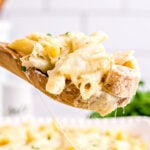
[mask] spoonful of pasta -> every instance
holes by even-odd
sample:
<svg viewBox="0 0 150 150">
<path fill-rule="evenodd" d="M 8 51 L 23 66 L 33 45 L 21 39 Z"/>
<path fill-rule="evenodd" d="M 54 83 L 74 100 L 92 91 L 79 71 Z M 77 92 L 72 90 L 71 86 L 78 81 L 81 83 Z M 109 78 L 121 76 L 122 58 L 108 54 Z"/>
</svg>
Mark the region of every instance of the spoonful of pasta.
<svg viewBox="0 0 150 150">
<path fill-rule="evenodd" d="M 106 34 L 100 32 L 96 32 L 89 35 L 86 35 L 80 32 L 68 32 L 64 34 L 56 36 L 47 35 L 38 33 L 34 33 L 20 39 L 18 39 L 10 43 L 0 43 L 0 66 L 1 66 L 25 80 L 51 98 L 62 103 L 75 107 L 96 111 L 103 115 L 107 114 L 119 107 L 123 107 L 127 105 L 136 92 L 140 78 L 140 73 L 136 59 L 133 55 L 133 51 L 120 51 L 110 54 L 106 52 L 103 43 L 107 38 Z"/>
</svg>

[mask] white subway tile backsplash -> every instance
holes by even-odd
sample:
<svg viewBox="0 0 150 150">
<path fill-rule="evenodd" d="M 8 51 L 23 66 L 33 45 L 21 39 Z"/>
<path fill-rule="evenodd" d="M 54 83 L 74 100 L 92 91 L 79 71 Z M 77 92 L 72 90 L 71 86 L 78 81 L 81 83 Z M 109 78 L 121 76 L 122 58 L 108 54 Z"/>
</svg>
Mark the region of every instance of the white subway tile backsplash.
<svg viewBox="0 0 150 150">
<path fill-rule="evenodd" d="M 128 0 L 128 6 L 130 9 L 131 10 L 141 10 L 145 11 L 150 10 L 150 1 L 148 0 Z"/>
<path fill-rule="evenodd" d="M 150 67 L 149 66 L 150 62 L 149 57 L 144 57 L 138 56 L 137 58 L 140 66 L 141 78 L 143 80 L 146 82 L 146 87 L 150 89 Z"/>
<path fill-rule="evenodd" d="M 149 39 L 150 35 L 150 18 L 146 18 L 124 17 L 125 18 L 119 17 L 90 17 L 88 21 L 88 32 L 99 31 L 99 30 L 102 31 L 106 32 L 109 36 L 109 38 L 106 42 L 105 44 L 108 49 L 114 49 L 112 50 L 121 49 L 135 49 L 140 50 L 139 53 L 140 54 L 147 56 L 148 54 L 150 57 L 150 53 L 149 52 L 147 53 L 142 52 L 142 50 L 146 49 L 150 49 L 150 43 L 148 39 Z"/>
<path fill-rule="evenodd" d="M 122 1 L 118 0 L 71 0 L 73 1 L 69 0 L 51 0 L 49 4 L 50 5 L 50 9 L 55 11 L 56 10 L 67 10 L 84 11 L 88 11 L 97 9 L 101 10 L 110 9 L 119 9 L 120 7 L 120 2 Z"/>
<path fill-rule="evenodd" d="M 11 40 L 18 38 L 23 37 L 28 34 L 31 33 L 36 32 L 47 33 L 56 34 L 60 34 L 64 33 L 68 31 L 79 31 L 80 29 L 79 20 L 76 16 L 72 17 L 59 16 L 53 15 L 54 16 L 49 15 L 47 16 L 41 15 L 40 17 L 38 16 L 23 16 L 13 17 L 11 20 L 13 27 L 13 29 L 11 33 Z"/>
<path fill-rule="evenodd" d="M 44 0 L 7 0 L 4 7 L 4 11 L 11 13 L 18 11 L 16 12 L 20 13 L 22 11 L 28 11 L 33 10 L 31 11 L 36 10 L 42 10 L 43 6 L 43 4 Z"/>
</svg>

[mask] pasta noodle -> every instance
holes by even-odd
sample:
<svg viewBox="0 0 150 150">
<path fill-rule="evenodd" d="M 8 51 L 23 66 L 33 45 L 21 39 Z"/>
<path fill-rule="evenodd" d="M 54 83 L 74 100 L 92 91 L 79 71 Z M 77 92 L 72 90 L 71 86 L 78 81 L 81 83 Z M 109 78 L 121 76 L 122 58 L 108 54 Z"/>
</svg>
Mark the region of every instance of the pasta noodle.
<svg viewBox="0 0 150 150">
<path fill-rule="evenodd" d="M 68 136 L 69 136 L 71 141 L 79 148 L 75 149 L 64 137 L 64 136 L 59 130 L 55 122 L 44 124 L 34 124 L 26 122 L 23 123 L 18 125 L 1 125 L 0 128 L 0 150 L 86 150 L 98 150 L 102 149 L 117 150 L 146 150 L 147 148 L 146 144 L 145 143 L 141 138 L 136 135 L 132 133 L 126 132 L 128 131 L 118 130 L 113 131 L 111 130 L 102 130 L 97 127 L 74 128 L 65 127 L 64 130 Z"/>
<path fill-rule="evenodd" d="M 21 56 L 21 64 L 27 68 L 27 72 L 31 69 L 35 69 L 39 71 L 44 75 L 46 75 L 46 86 L 43 82 L 44 90 L 47 95 L 51 95 L 59 101 L 64 101 L 76 107 L 78 103 L 80 108 L 94 108 L 95 111 L 99 111 L 102 115 L 106 114 L 112 111 L 116 108 L 122 106 L 120 103 L 128 104 L 135 93 L 138 86 L 138 83 L 140 78 L 140 74 L 137 62 L 133 55 L 133 51 L 120 52 L 116 52 L 112 54 L 106 53 L 103 43 L 107 38 L 106 34 L 100 32 L 96 32 L 89 35 L 86 35 L 80 32 L 68 32 L 58 36 L 53 36 L 36 33 L 31 34 L 21 39 L 8 44 L 8 47 L 18 52 Z M 103 111 L 103 107 L 100 103 L 97 107 L 92 104 L 96 104 L 95 100 L 103 102 L 104 106 L 110 106 L 107 111 Z M 111 105 L 106 103 L 110 102 L 110 99 L 112 99 Z M 31 73 L 25 73 L 26 77 Z M 68 92 L 69 87 L 70 89 L 71 92 Z M 22 47 L 21 51 L 20 45 Z M 28 46 L 30 48 L 27 50 Z M 110 94 L 109 96 L 106 94 Z M 81 102 L 81 106 L 79 103 Z M 94 102 L 90 101 L 93 100 Z"/>
</svg>

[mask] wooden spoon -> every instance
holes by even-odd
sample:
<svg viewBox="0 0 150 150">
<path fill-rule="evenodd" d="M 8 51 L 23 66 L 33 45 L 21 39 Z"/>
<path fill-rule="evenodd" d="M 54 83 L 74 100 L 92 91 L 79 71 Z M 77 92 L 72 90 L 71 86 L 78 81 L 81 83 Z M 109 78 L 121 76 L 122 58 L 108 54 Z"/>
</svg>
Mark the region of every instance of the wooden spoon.
<svg viewBox="0 0 150 150">
<path fill-rule="evenodd" d="M 48 93 L 45 88 L 48 78 L 48 76 L 35 68 L 31 67 L 24 71 L 23 72 L 21 68 L 22 66 L 20 59 L 22 57 L 19 53 L 12 49 L 8 48 L 7 43 L 0 43 L 0 66 L 6 69 L 21 78 L 25 80 L 31 84 L 36 88 L 51 98 L 62 103 L 75 107 L 85 109 L 94 110 L 100 112 L 101 115 L 104 115 L 112 111 L 118 107 L 121 106 L 125 105 L 130 102 L 131 97 L 127 97 L 121 98 L 108 93 L 103 91 L 101 95 L 99 96 L 93 96 L 89 99 L 85 101 L 81 97 L 79 89 L 68 81 L 66 81 L 66 85 L 64 90 L 63 91 L 60 95 L 56 95 Z"/>
</svg>

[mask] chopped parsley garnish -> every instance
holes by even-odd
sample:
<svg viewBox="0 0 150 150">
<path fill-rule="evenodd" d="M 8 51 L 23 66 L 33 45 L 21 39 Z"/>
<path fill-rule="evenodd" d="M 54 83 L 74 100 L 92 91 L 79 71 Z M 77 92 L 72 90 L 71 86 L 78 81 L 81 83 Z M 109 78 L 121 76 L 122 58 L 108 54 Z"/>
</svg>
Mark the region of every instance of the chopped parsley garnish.
<svg viewBox="0 0 150 150">
<path fill-rule="evenodd" d="M 48 135 L 47 140 L 51 140 L 51 137 L 49 136 Z"/>
<path fill-rule="evenodd" d="M 93 112 L 87 117 L 92 118 L 101 118 L 100 114 L 97 112 Z"/>
<path fill-rule="evenodd" d="M 141 80 L 139 83 L 139 86 L 143 87 L 145 83 L 143 83 L 145 82 Z"/>
<path fill-rule="evenodd" d="M 66 32 L 65 35 L 69 35 L 70 33 L 71 32 Z"/>
<path fill-rule="evenodd" d="M 25 66 L 21 66 L 21 69 L 24 73 L 26 71 L 26 67 Z"/>
<path fill-rule="evenodd" d="M 48 36 L 52 36 L 53 35 L 49 33 L 45 34 Z"/>
</svg>

